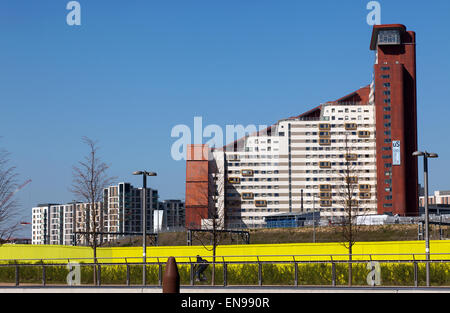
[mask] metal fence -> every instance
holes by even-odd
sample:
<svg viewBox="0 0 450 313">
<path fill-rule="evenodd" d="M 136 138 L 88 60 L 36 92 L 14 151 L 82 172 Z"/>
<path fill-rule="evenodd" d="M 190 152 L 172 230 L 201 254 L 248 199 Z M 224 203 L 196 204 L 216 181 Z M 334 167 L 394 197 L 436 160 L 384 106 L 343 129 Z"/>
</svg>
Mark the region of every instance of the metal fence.
<svg viewBox="0 0 450 313">
<path fill-rule="evenodd" d="M 425 266 L 429 263 L 431 286 L 450 287 L 450 253 L 431 254 L 431 260 L 427 261 L 425 254 L 390 254 L 352 255 L 352 260 L 349 260 L 349 255 L 288 255 L 266 256 L 235 256 L 217 257 L 213 264 L 211 256 L 204 256 L 210 262 L 205 272 L 206 281 L 197 281 L 198 276 L 196 272 L 199 264 L 196 257 L 176 257 L 181 285 L 188 286 L 211 284 L 213 272 L 216 286 L 317 286 L 348 286 L 348 269 L 350 263 L 352 268 L 352 285 L 391 286 L 409 286 L 414 287 L 425 286 L 426 278 Z M 91 259 L 0 260 L 0 285 L 21 286 L 62 286 L 66 285 L 97 286 L 142 286 L 142 269 L 144 265 L 141 258 L 99 258 L 96 263 Z M 147 271 L 147 286 L 161 286 L 167 257 L 149 257 L 145 264 Z M 72 279 L 77 273 L 75 267 L 79 269 L 79 281 Z M 94 272 L 96 279 L 94 283 Z"/>
</svg>

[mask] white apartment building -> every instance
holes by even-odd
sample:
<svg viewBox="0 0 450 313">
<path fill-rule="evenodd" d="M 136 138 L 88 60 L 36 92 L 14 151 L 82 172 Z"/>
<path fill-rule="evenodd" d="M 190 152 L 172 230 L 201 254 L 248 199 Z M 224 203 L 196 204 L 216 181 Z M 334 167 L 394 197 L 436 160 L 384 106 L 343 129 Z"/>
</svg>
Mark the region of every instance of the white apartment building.
<svg viewBox="0 0 450 313">
<path fill-rule="evenodd" d="M 32 208 L 32 244 L 68 245 L 73 245 L 77 240 L 77 244 L 85 244 L 86 237 L 80 235 L 74 236 L 78 232 L 83 232 L 87 231 L 86 226 L 86 213 L 91 204 L 75 202 L 67 204 L 41 204 L 36 207 Z M 106 216 L 97 214 L 96 219 L 97 231 L 101 231 L 101 225 L 105 223 Z M 102 203 L 98 202 L 97 207 L 101 208 Z M 90 228 L 92 231 L 93 224 Z"/>
<path fill-rule="evenodd" d="M 345 197 L 342 191 L 344 171 L 348 160 L 351 167 L 351 171 L 359 187 L 353 195 L 361 214 L 377 214 L 376 191 L 376 153 L 375 130 L 375 108 L 373 103 L 332 103 L 322 104 L 319 117 L 299 117 L 281 120 L 271 127 L 270 134 L 262 132 L 243 138 L 238 149 L 216 149 L 211 152 L 219 173 L 214 180 L 219 196 L 226 200 L 218 203 L 219 212 L 226 210 L 223 215 L 228 228 L 256 228 L 265 226 L 265 217 L 276 214 L 293 212 L 300 213 L 319 211 L 322 217 L 341 216 L 344 210 L 342 203 Z"/>
<path fill-rule="evenodd" d="M 436 204 L 443 205 L 450 205 L 450 191 L 435 191 L 433 195 L 429 195 L 428 198 L 428 203 L 434 205 L 438 205 Z M 424 208 L 425 202 L 425 196 L 420 196 L 419 199 L 419 205 Z"/>
</svg>

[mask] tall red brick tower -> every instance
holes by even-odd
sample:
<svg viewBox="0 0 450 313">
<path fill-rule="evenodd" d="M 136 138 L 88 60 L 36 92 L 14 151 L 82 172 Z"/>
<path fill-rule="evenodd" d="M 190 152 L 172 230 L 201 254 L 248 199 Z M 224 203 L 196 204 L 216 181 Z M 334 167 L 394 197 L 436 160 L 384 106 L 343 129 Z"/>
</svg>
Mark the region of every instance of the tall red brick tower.
<svg viewBox="0 0 450 313">
<path fill-rule="evenodd" d="M 201 228 L 201 219 L 208 217 L 208 210 L 209 200 L 208 196 L 209 180 L 209 166 L 208 155 L 209 147 L 206 145 L 199 144 L 188 145 L 187 150 L 186 175 L 186 183 L 185 206 L 186 213 L 185 217 L 186 229 L 196 229 Z"/>
<path fill-rule="evenodd" d="M 405 25 L 395 24 L 374 26 L 370 48 L 376 51 L 377 58 L 374 71 L 376 118 L 377 172 L 377 192 L 378 214 L 389 212 L 403 216 L 412 216 L 418 214 L 418 181 L 417 158 L 413 157 L 412 153 L 417 150 L 417 125 L 416 68 L 415 32 L 407 31 Z"/>
</svg>

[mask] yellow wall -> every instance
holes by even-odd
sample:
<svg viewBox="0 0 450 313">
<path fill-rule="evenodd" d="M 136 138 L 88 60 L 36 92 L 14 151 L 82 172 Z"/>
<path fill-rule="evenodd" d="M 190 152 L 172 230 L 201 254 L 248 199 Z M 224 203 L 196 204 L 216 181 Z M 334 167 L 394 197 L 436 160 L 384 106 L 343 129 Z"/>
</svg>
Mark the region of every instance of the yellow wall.
<svg viewBox="0 0 450 313">
<path fill-rule="evenodd" d="M 256 260 L 256 257 L 236 258 L 231 256 L 260 256 L 259 260 L 269 260 L 261 256 L 280 255 L 298 255 L 295 260 L 330 260 L 329 254 L 334 255 L 333 259 L 346 259 L 346 257 L 337 255 L 349 253 L 341 243 L 324 243 L 310 244 L 304 243 L 302 244 L 280 244 L 258 245 L 241 245 L 219 246 L 217 252 L 220 261 L 222 256 L 228 256 L 225 260 Z M 58 258 L 67 259 L 86 258 L 86 263 L 93 256 L 92 249 L 88 247 L 56 246 L 49 245 L 2 245 L 0 249 L 0 259 L 53 259 Z M 359 242 L 353 247 L 354 259 L 362 258 L 355 254 L 392 254 L 394 255 L 373 256 L 373 259 L 413 259 L 412 254 L 423 254 L 425 249 L 425 241 L 398 241 L 396 242 Z M 211 256 L 211 252 L 200 246 L 171 246 L 153 247 L 149 246 L 147 250 L 148 261 L 156 261 L 158 256 L 159 261 L 165 262 L 167 257 L 172 256 L 178 257 L 177 261 L 188 261 L 190 256 L 194 260 L 196 255 Z M 127 262 L 142 261 L 142 247 L 116 247 L 114 248 L 98 248 L 97 256 L 104 259 L 99 261 L 112 261 L 124 261 L 123 258 L 128 258 Z M 450 253 L 450 241 L 431 241 L 430 246 L 432 253 Z M 434 255 L 432 259 L 450 259 L 450 255 Z M 270 260 L 292 260 L 292 257 L 275 258 L 271 256 Z M 415 259 L 424 259 L 423 255 L 416 255 Z M 398 254 L 409 254 L 402 257 Z"/>
</svg>

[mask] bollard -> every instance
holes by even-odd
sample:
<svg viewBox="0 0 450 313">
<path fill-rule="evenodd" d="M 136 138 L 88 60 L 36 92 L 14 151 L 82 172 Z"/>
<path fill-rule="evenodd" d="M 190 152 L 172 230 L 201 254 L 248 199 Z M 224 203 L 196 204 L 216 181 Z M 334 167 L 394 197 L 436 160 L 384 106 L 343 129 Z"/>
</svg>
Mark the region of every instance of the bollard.
<svg viewBox="0 0 450 313">
<path fill-rule="evenodd" d="M 180 293 L 180 278 L 175 258 L 170 256 L 167 262 L 163 277 L 163 285 L 162 289 L 163 293 Z"/>
</svg>

